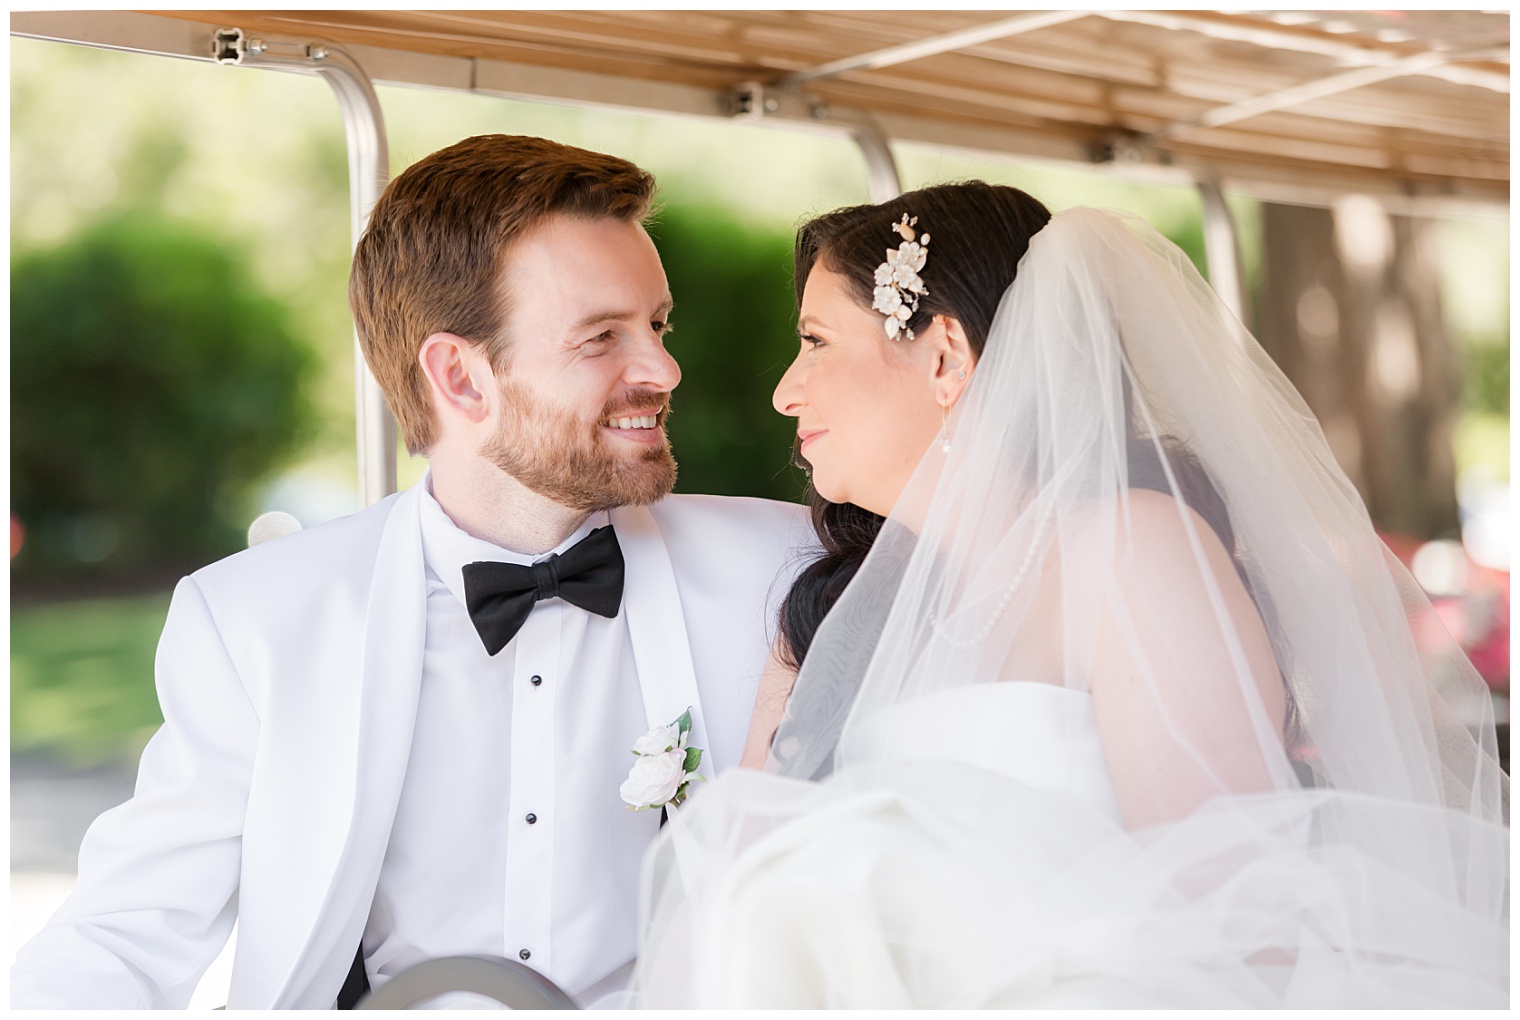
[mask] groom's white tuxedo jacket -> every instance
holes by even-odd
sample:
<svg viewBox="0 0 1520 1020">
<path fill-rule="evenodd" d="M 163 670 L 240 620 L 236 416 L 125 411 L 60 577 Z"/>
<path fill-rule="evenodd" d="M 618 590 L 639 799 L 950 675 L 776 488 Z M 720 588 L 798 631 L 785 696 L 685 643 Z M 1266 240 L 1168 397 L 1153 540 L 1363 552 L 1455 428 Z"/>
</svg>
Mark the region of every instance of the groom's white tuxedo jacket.
<svg viewBox="0 0 1520 1020">
<path fill-rule="evenodd" d="M 235 1008 L 331 1008 L 365 928 L 406 774 L 417 713 L 425 634 L 425 569 L 419 523 L 420 488 L 412 488 L 351 517 L 246 550 L 188 576 L 177 587 L 156 658 L 157 686 L 166 723 L 144 752 L 134 799 L 97 820 L 81 848 L 79 886 L 50 924 L 18 954 L 12 977 L 13 1007 L 182 1007 L 237 922 L 238 935 L 228 1006 Z M 736 762 L 781 595 L 814 540 L 804 508 L 769 500 L 674 495 L 651 507 L 615 509 L 610 516 L 627 565 L 623 605 L 649 725 L 667 723 L 695 703 L 699 722 L 694 741 L 718 769 Z"/>
</svg>

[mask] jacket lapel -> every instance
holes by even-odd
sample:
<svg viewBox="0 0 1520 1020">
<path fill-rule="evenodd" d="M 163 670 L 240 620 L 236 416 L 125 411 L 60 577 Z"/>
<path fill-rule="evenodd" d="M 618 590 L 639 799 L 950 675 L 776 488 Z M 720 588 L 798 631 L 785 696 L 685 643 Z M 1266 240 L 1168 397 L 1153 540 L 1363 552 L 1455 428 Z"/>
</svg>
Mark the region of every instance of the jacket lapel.
<svg viewBox="0 0 1520 1020">
<path fill-rule="evenodd" d="M 625 561 L 625 583 L 623 601 L 649 728 L 670 724 L 690 707 L 693 719 L 690 745 L 706 750 L 710 748 L 703 719 L 690 646 L 675 573 L 664 538 L 652 513 L 646 507 L 626 507 L 613 510 L 610 515 Z M 710 779 L 713 775 L 710 754 L 704 753 L 698 772 Z"/>
<path fill-rule="evenodd" d="M 348 814 L 347 833 L 328 880 L 327 894 L 271 1007 L 328 1009 L 335 999 L 364 930 L 406 774 L 418 706 L 426 631 L 426 591 L 417 488 L 401 494 L 384 527 L 369 593 L 356 712 L 346 719 L 333 719 L 332 739 L 342 741 L 342 752 L 354 762 L 352 782 L 331 790 L 331 808 Z"/>
</svg>

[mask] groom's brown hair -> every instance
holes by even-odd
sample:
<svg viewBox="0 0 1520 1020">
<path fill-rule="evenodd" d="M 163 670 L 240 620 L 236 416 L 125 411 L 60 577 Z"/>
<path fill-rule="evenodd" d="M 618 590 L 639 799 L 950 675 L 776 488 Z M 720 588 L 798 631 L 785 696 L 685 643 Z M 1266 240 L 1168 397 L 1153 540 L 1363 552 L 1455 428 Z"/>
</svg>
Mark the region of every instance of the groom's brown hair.
<svg viewBox="0 0 1520 1020">
<path fill-rule="evenodd" d="M 507 310 L 501 279 L 507 254 L 516 239 L 552 213 L 640 222 L 648 216 L 654 191 L 654 177 L 626 160 L 530 136 L 485 135 L 468 138 L 418 161 L 391 182 L 377 202 L 355 252 L 349 284 L 349 301 L 363 353 L 385 396 L 411 453 L 423 453 L 436 441 L 436 420 L 417 354 L 424 339 L 436 332 L 449 332 L 483 345 L 498 373 L 507 365 L 508 346 L 503 328 Z"/>
</svg>

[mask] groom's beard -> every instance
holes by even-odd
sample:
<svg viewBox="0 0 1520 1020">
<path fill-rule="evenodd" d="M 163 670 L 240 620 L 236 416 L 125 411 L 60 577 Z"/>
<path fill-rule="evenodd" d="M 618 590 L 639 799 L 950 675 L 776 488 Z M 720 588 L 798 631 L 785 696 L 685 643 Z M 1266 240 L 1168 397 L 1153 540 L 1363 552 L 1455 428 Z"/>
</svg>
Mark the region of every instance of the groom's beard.
<svg viewBox="0 0 1520 1020">
<path fill-rule="evenodd" d="M 531 490 L 571 509 L 593 512 L 628 505 L 642 505 L 656 502 L 672 491 L 678 470 L 667 442 L 641 450 L 636 447 L 618 451 L 621 441 L 604 435 L 602 421 L 658 403 L 662 408 L 657 426 L 662 432 L 669 413 L 668 394 L 632 393 L 607 405 L 596 422 L 588 422 L 534 400 L 525 389 L 505 381 L 501 386 L 503 412 L 498 433 L 482 447 L 482 455 Z"/>
</svg>

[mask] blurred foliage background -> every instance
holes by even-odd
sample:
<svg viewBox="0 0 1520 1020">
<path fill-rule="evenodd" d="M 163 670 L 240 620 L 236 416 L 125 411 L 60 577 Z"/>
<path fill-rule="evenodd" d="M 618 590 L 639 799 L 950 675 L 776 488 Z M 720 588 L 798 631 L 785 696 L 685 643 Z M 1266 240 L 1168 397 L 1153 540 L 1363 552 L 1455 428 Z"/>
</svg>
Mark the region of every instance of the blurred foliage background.
<svg viewBox="0 0 1520 1020">
<path fill-rule="evenodd" d="M 316 78 L 11 39 L 12 449 L 12 748 L 79 764 L 132 760 L 157 722 L 151 658 L 175 577 L 243 546 L 246 526 L 259 511 L 284 509 L 309 526 L 355 509 L 352 336 L 345 300 L 349 239 L 346 157 L 336 101 Z M 804 478 L 789 464 L 793 424 L 770 409 L 770 393 L 795 352 L 790 256 L 792 229 L 809 215 L 867 200 L 863 159 L 849 141 L 770 128 L 539 105 L 459 94 L 380 87 L 394 172 L 460 137 L 489 132 L 536 134 L 630 158 L 659 178 L 661 212 L 652 227 L 677 303 L 670 348 L 684 370 L 670 424 L 681 490 L 800 499 Z M 1458 462 L 1508 478 L 1508 222 L 1503 213 L 1443 223 L 1441 242 L 1447 316 L 1467 358 Z M 1202 263 L 1201 211 L 1192 187 L 1121 180 L 1097 170 L 998 161 L 908 145 L 895 145 L 906 188 L 972 176 L 1025 188 L 1056 210 L 1080 204 L 1137 211 Z M 1254 202 L 1233 197 L 1249 280 L 1260 273 L 1260 213 Z M 415 482 L 426 464 L 398 449 L 401 485 Z"/>
<path fill-rule="evenodd" d="M 650 227 L 677 304 L 667 347 L 682 369 L 683 379 L 672 398 L 671 443 L 679 458 L 679 491 L 753 495 L 799 500 L 806 480 L 788 461 L 796 423 L 773 412 L 766 387 L 773 387 L 794 354 L 796 314 L 791 296 L 791 235 L 785 231 L 746 225 L 731 212 L 719 206 L 667 205 Z"/>
<path fill-rule="evenodd" d="M 193 567 L 236 548 L 250 518 L 255 485 L 307 445 L 316 415 L 307 393 L 318 362 L 311 344 L 295 335 L 284 307 L 253 284 L 242 247 L 195 225 L 137 210 L 89 225 L 57 246 L 26 252 L 12 262 L 11 363 L 16 386 L 12 398 L 12 510 L 27 526 L 30 537 L 12 568 L 25 579 L 51 575 L 71 586 L 86 584 L 89 576 Z"/>
</svg>

